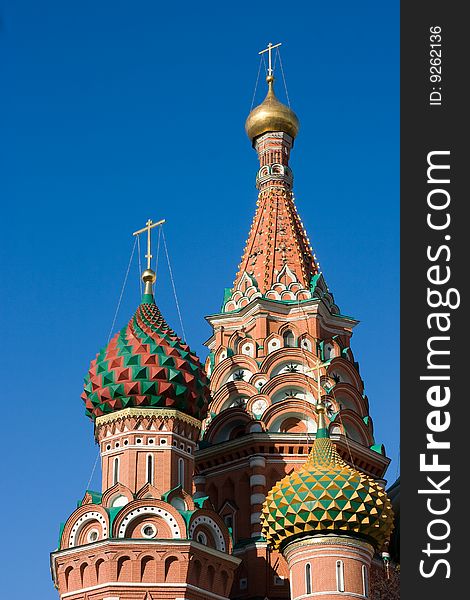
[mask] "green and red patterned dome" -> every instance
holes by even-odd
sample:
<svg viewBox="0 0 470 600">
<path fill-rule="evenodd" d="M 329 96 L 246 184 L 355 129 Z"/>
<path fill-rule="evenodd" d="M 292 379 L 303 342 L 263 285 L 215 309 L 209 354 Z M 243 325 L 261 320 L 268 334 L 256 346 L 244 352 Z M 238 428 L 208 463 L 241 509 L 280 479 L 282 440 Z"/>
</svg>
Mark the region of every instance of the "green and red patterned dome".
<svg viewBox="0 0 470 600">
<path fill-rule="evenodd" d="M 126 408 L 146 407 L 175 409 L 201 420 L 205 418 L 209 399 L 209 380 L 199 359 L 167 324 L 155 303 L 153 296 L 147 288 L 140 305 L 128 324 L 98 353 L 96 359 L 92 361 L 85 382 L 82 398 L 85 403 L 87 414 L 91 419 Z"/>
</svg>

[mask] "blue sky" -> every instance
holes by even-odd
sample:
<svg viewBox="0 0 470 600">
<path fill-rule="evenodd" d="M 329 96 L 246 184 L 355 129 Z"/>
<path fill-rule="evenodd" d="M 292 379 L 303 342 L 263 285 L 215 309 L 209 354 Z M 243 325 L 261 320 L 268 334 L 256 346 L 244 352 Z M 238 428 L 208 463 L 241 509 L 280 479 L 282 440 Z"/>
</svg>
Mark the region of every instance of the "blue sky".
<svg viewBox="0 0 470 600">
<path fill-rule="evenodd" d="M 9 516 L 3 522 L 3 592 L 11 600 L 33 596 L 45 600 L 57 598 L 50 579 L 48 552 L 56 547 L 59 526 L 83 495 L 97 454 L 91 423 L 85 418 L 80 394 L 87 365 L 108 337 L 132 247 L 132 233 L 149 219 L 166 218 L 165 232 L 188 343 L 203 356 L 210 331 L 203 317 L 219 310 L 225 288 L 232 284 L 255 208 L 257 159 L 244 132 L 258 70 L 258 51 L 269 42 L 283 41 L 282 57 L 291 103 L 302 124 L 290 162 L 295 174 L 296 203 L 327 281 L 342 311 L 359 319 L 352 345 L 369 397 L 377 442 L 384 442 L 393 461 L 387 476 L 393 482 L 398 470 L 399 432 L 399 2 L 315 2 L 159 3 L 147 1 L 75 2 L 17 0 L 0 3 L 1 96 L 0 193 L 2 200 L 1 294 L 2 332 L 3 473 L 8 475 L 1 502 Z M 171 325 L 180 330 L 167 267 L 162 260 L 157 287 L 158 304 Z M 115 329 L 126 323 L 139 300 L 138 268 L 133 262 Z M 263 99 L 265 86 L 259 86 L 256 103 Z M 285 98 L 279 76 L 277 89 L 281 100 Z M 96 471 L 91 486 L 101 485 Z"/>
</svg>

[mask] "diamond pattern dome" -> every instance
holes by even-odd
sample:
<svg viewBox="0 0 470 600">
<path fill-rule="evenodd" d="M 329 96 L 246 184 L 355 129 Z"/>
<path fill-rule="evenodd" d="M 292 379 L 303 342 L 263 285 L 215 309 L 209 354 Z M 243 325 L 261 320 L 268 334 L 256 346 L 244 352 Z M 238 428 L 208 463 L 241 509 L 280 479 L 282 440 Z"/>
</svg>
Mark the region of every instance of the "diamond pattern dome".
<svg viewBox="0 0 470 600">
<path fill-rule="evenodd" d="M 153 296 L 144 296 L 144 300 L 128 323 L 98 354 L 91 364 L 85 380 L 84 391 L 82 395 L 86 408 L 86 414 L 93 419 L 99 416 L 129 407 L 173 408 L 201 420 L 206 416 L 209 394 L 208 379 L 198 358 L 167 324 L 153 300 Z"/>
<path fill-rule="evenodd" d="M 297 471 L 285 477 L 274 486 L 268 494 L 262 510 L 263 533 L 274 548 L 278 548 L 287 541 L 302 534 L 312 535 L 330 533 L 356 534 L 369 539 L 379 550 L 386 546 L 393 528 L 393 509 L 386 493 L 376 481 L 351 467 L 341 459 L 329 437 L 317 438 L 306 463 Z"/>
</svg>

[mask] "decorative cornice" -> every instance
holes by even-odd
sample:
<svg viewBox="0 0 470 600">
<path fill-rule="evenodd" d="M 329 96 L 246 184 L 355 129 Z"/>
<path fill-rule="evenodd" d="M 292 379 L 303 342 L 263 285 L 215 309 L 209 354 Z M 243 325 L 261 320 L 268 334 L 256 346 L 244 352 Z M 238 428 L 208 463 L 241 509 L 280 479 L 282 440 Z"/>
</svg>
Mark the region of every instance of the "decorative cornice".
<svg viewBox="0 0 470 600">
<path fill-rule="evenodd" d="M 274 320 L 276 314 L 291 320 L 295 314 L 299 314 L 299 319 L 305 319 L 305 314 L 312 315 L 319 314 L 333 327 L 337 326 L 339 329 L 331 331 L 343 332 L 345 328 L 352 330 L 359 322 L 359 321 L 347 315 L 341 314 L 332 314 L 328 309 L 325 303 L 319 298 L 313 298 L 299 302 L 297 301 L 283 301 L 258 297 L 245 306 L 235 311 L 228 313 L 215 313 L 205 317 L 206 321 L 214 328 L 221 325 L 225 327 L 227 322 L 240 323 L 251 317 L 268 316 Z M 238 325 L 234 325 L 234 330 L 237 326 Z"/>
<path fill-rule="evenodd" d="M 130 538 L 114 539 L 109 538 L 92 544 L 59 550 L 52 552 L 50 556 L 53 564 L 57 558 L 81 553 L 85 550 L 89 551 L 92 547 L 95 552 L 99 548 L 119 546 L 139 546 L 143 548 L 156 547 L 160 546 L 166 548 L 170 546 L 176 546 L 192 548 L 196 548 L 220 559 L 223 559 L 238 565 L 241 561 L 234 556 L 225 552 L 203 545 L 192 539 L 134 539 Z"/>
<path fill-rule="evenodd" d="M 150 408 L 126 408 L 110 414 L 100 416 L 96 418 L 95 423 L 96 428 L 116 421 L 132 417 L 138 417 L 167 420 L 171 418 L 180 420 L 190 424 L 199 429 L 201 428 L 201 421 L 182 412 L 174 409 Z"/>
<path fill-rule="evenodd" d="M 284 555 L 285 555 L 297 550 L 302 547 L 318 545 L 319 546 L 328 545 L 345 546 L 362 549 L 369 553 L 372 557 L 374 553 L 374 549 L 372 545 L 366 541 L 355 537 L 334 535 L 323 535 L 311 536 L 297 540 L 293 540 L 286 545 L 283 550 Z"/>
<path fill-rule="evenodd" d="M 197 463 L 203 461 L 210 460 L 216 456 L 233 452 L 251 444 L 265 444 L 270 442 L 284 445 L 311 444 L 312 440 L 312 434 L 300 433 L 293 434 L 284 433 L 260 432 L 258 433 L 250 433 L 242 437 L 204 448 L 196 451 L 195 458 Z M 341 434 L 331 434 L 330 437 L 342 450 L 347 449 L 349 454 L 352 454 L 356 459 L 361 458 L 381 469 L 384 474 L 390 462 L 390 458 L 379 454 L 373 451 L 361 444 Z M 270 461 L 273 459 L 273 455 L 265 452 L 264 456 Z M 204 474 L 222 466 L 218 465 L 213 468 L 205 470 Z M 304 461 L 306 455 L 299 455 Z M 368 469 L 361 469 L 366 473 L 368 474 Z"/>
</svg>

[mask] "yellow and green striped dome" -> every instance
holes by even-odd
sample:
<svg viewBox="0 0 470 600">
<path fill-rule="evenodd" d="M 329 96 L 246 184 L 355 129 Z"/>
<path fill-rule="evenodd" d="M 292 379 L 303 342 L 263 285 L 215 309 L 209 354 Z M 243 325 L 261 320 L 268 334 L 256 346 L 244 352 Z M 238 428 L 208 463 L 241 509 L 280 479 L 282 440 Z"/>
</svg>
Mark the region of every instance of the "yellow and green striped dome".
<svg viewBox="0 0 470 600">
<path fill-rule="evenodd" d="M 310 535 L 333 533 L 358 536 L 368 539 L 379 551 L 387 545 L 393 526 L 393 509 L 385 491 L 375 480 L 352 468 L 340 458 L 333 443 L 323 429 L 319 431 L 311 452 L 305 464 L 297 471 L 285 477 L 274 486 L 268 494 L 262 510 L 261 520 L 264 534 L 269 544 L 275 548 L 282 546 L 288 541 L 303 534 Z"/>
</svg>

